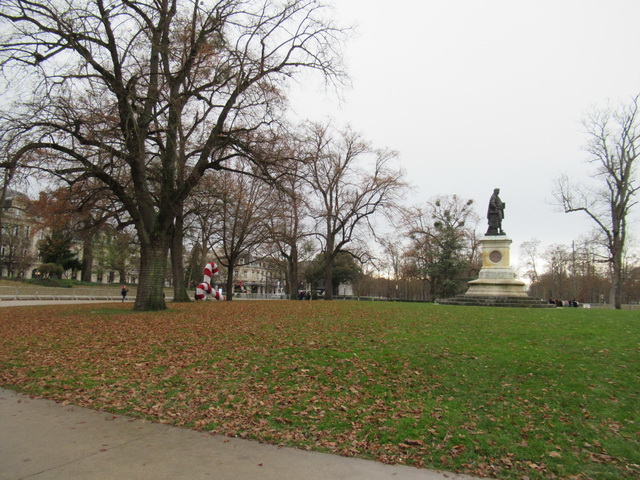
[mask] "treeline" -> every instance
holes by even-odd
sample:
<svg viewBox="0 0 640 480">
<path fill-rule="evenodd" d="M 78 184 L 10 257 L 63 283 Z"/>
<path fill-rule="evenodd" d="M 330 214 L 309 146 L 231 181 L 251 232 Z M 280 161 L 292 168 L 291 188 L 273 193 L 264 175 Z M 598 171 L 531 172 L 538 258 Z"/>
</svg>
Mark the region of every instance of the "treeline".
<svg viewBox="0 0 640 480">
<path fill-rule="evenodd" d="M 290 80 L 304 81 L 306 73 L 318 74 L 329 86 L 340 90 L 348 81 L 341 51 L 350 29 L 338 24 L 320 0 L 201 1 L 145 2 L 54 2 L 47 0 L 5 0 L 0 3 L 0 66 L 6 102 L 0 114 L 1 203 L 11 185 L 22 177 L 46 183 L 49 191 L 78 215 L 75 231 L 83 239 L 83 261 L 90 262 L 94 235 L 105 226 L 134 237 L 138 253 L 136 310 L 166 309 L 163 287 L 170 269 L 175 301 L 188 301 L 185 257 L 199 251 L 203 258 L 214 252 L 227 270 L 226 289 L 232 290 L 234 265 L 247 252 L 265 256 L 274 251 L 285 262 L 287 282 L 292 296 L 305 257 L 321 255 L 326 299 L 333 295 L 333 270 L 338 255 L 349 255 L 362 264 L 392 272 L 392 278 L 411 278 L 427 284 L 429 297 L 454 295 L 477 270 L 477 242 L 469 226 L 472 202 L 452 196 L 436 199 L 423 210 L 398 211 L 405 181 L 392 152 L 374 147 L 355 130 L 323 124 L 292 125 L 286 108 Z M 613 303 L 619 308 L 622 297 L 627 218 L 637 199 L 637 99 L 620 111 L 598 112 L 587 122 L 591 160 L 596 166 L 594 176 L 605 188 L 578 188 L 564 176 L 557 182 L 556 199 L 566 212 L 584 212 L 597 224 L 608 251 Z M 366 247 L 377 235 L 376 217 L 404 219 L 399 227 L 408 237 L 406 248 L 394 247 L 408 263 L 403 274 L 390 246 L 381 260 Z M 90 265 L 82 265 L 84 278 Z"/>
</svg>

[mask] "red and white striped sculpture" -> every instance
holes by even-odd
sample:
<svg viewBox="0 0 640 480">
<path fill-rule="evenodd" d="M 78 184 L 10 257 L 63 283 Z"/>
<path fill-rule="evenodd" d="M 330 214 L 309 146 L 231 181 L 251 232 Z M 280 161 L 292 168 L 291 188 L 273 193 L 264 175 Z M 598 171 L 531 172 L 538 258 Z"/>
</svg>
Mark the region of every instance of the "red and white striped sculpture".
<svg viewBox="0 0 640 480">
<path fill-rule="evenodd" d="M 217 300 L 224 300 L 224 296 L 222 296 L 218 290 L 214 291 L 211 286 L 211 276 L 219 273 L 219 269 L 215 262 L 210 262 L 205 265 L 204 270 L 204 277 L 203 282 L 199 284 L 196 288 L 195 295 L 195 300 L 207 300 L 208 297 L 211 296 Z"/>
</svg>

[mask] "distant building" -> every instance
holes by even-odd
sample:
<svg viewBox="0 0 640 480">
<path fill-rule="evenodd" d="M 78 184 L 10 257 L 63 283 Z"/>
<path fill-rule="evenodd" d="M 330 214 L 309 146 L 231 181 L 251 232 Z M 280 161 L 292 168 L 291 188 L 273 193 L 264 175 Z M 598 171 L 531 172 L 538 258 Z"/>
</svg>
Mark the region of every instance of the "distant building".
<svg viewBox="0 0 640 480">
<path fill-rule="evenodd" d="M 240 259 L 239 263 L 234 270 L 234 293 L 273 294 L 284 294 L 285 283 L 282 277 L 282 271 L 278 264 L 274 260 L 267 258 L 257 259 L 249 254 Z"/>
<path fill-rule="evenodd" d="M 31 279 L 40 276 L 39 267 L 42 262 L 37 244 L 50 233 L 48 228 L 42 228 L 42 218 L 32 213 L 31 201 L 25 194 L 9 189 L 1 207 L 0 266 L 2 277 Z M 91 280 L 98 283 L 136 283 L 138 277 L 136 252 L 125 246 L 116 244 L 111 235 L 100 233 L 93 239 L 94 243 Z M 82 240 L 74 237 L 71 248 L 79 260 L 83 259 Z M 119 270 L 113 267 L 115 262 L 123 265 Z M 77 280 L 79 272 L 66 271 L 66 276 L 74 272 Z M 122 258 L 114 260 L 114 256 L 121 256 Z"/>
<path fill-rule="evenodd" d="M 37 268 L 40 263 L 37 246 L 37 242 L 45 235 L 40 228 L 40 223 L 38 218 L 29 212 L 30 200 L 26 195 L 9 189 L 1 207 L 2 209 L 0 223 L 2 227 L 0 235 L 0 261 L 1 273 L 2 277 L 31 278 L 37 274 Z"/>
</svg>

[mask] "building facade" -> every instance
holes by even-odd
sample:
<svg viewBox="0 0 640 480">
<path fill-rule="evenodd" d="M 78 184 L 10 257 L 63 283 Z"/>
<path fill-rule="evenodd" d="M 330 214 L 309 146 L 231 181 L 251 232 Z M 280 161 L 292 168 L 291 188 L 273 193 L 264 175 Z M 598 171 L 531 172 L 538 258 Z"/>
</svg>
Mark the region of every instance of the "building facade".
<svg viewBox="0 0 640 480">
<path fill-rule="evenodd" d="M 3 277 L 16 278 L 31 278 L 37 274 L 37 268 L 40 262 L 37 243 L 43 236 L 38 218 L 29 213 L 30 200 L 26 195 L 9 189 L 1 208 L 0 259 L 1 273 Z"/>
<path fill-rule="evenodd" d="M 274 260 L 267 258 L 257 259 L 250 255 L 241 258 L 239 263 L 234 270 L 234 294 L 280 295 L 284 293 L 284 283 L 282 271 Z"/>
</svg>

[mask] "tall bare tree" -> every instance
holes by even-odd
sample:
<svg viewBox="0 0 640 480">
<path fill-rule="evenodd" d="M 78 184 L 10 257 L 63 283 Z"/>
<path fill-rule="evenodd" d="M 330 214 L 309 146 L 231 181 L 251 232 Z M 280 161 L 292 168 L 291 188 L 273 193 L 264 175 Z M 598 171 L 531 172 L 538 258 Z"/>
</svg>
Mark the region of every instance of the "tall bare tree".
<svg viewBox="0 0 640 480">
<path fill-rule="evenodd" d="M 213 173 L 209 172 L 202 179 L 185 205 L 185 236 L 191 246 L 191 256 L 189 268 L 188 286 L 192 287 L 201 281 L 203 268 L 208 262 L 215 261 L 213 253 L 210 249 L 210 240 L 219 227 L 220 220 L 218 200 L 223 193 L 215 186 L 218 180 Z"/>
<path fill-rule="evenodd" d="M 591 112 L 583 123 L 590 138 L 586 148 L 589 155 L 588 163 L 594 167 L 592 175 L 594 181 L 592 185 L 573 184 L 568 176 L 564 175 L 557 180 L 554 190 L 554 196 L 558 204 L 567 212 L 583 212 L 593 221 L 608 250 L 612 276 L 612 286 L 610 294 L 610 301 L 617 310 L 621 308 L 623 268 L 623 255 L 627 240 L 627 229 L 629 213 L 637 203 L 637 193 L 640 186 L 637 175 L 640 146 L 640 118 L 638 109 L 640 96 L 635 96 L 630 102 L 615 109 L 609 108 L 596 109 Z"/>
<path fill-rule="evenodd" d="M 250 174 L 241 174 L 234 172 L 223 172 L 214 178 L 216 195 L 213 211 L 214 218 L 209 219 L 213 226 L 209 243 L 219 262 L 227 270 L 226 289 L 228 302 L 232 300 L 235 281 L 235 268 L 242 257 L 248 255 L 254 256 L 261 246 L 267 243 L 267 210 L 271 204 L 269 195 L 271 187 L 259 178 Z"/>
<path fill-rule="evenodd" d="M 10 158 L 38 167 L 69 184 L 90 176 L 105 184 L 132 217 L 141 247 L 140 281 L 134 310 L 156 310 L 166 308 L 162 293 L 169 248 L 181 206 L 208 169 L 221 169 L 239 146 L 246 150 L 248 142 L 277 118 L 286 80 L 304 69 L 314 69 L 329 78 L 341 78 L 338 47 L 344 32 L 332 24 L 318 0 L 211 0 L 125 0 L 116 3 L 103 0 L 5 0 L 0 3 L 0 63 L 7 79 L 15 84 L 20 100 L 3 114 L 4 124 L 18 140 Z"/>
<path fill-rule="evenodd" d="M 270 151 L 271 156 L 276 150 L 283 160 L 281 173 L 273 184 L 275 188 L 271 190 L 270 208 L 266 212 L 269 237 L 273 244 L 274 251 L 284 260 L 287 294 L 291 300 L 298 299 L 298 290 L 302 277 L 300 273 L 300 264 L 314 251 L 309 246 L 313 232 L 309 219 L 308 201 L 309 195 L 309 184 L 305 181 L 306 166 L 304 162 L 304 143 L 294 134 L 283 132 L 278 139 L 278 146 Z"/>
<path fill-rule="evenodd" d="M 373 149 L 359 134 L 349 129 L 337 132 L 329 125 L 310 125 L 306 141 L 307 145 L 308 173 L 305 177 L 311 187 L 310 212 L 317 225 L 316 232 L 321 241 L 325 270 L 325 300 L 333 299 L 332 269 L 337 255 L 342 251 L 358 257 L 358 244 L 369 233 L 375 233 L 372 222 L 375 214 L 390 213 L 397 207 L 406 184 L 401 170 L 393 168 L 392 161 L 397 157 L 394 152 Z"/>
<path fill-rule="evenodd" d="M 288 188 L 284 189 L 272 189 L 273 203 L 267 213 L 268 229 L 270 238 L 278 253 L 286 261 L 286 275 L 287 295 L 293 300 L 298 298 L 297 291 L 300 277 L 299 272 L 299 267 L 301 255 L 301 243 L 312 233 L 306 224 L 305 200 L 301 188 L 301 179 L 292 176 L 287 178 Z"/>
<path fill-rule="evenodd" d="M 382 267 L 386 269 L 392 275 L 392 279 L 397 280 L 401 278 L 404 256 L 406 249 L 397 236 L 387 235 L 382 238 L 378 241 L 383 249 L 384 260 L 380 262 Z"/>
<path fill-rule="evenodd" d="M 539 248 L 541 244 L 540 240 L 534 238 L 528 241 L 523 242 L 520 246 L 520 250 L 521 260 L 525 269 L 526 269 L 525 275 L 532 284 L 537 282 L 539 279 L 538 265 L 539 255 Z"/>
</svg>

